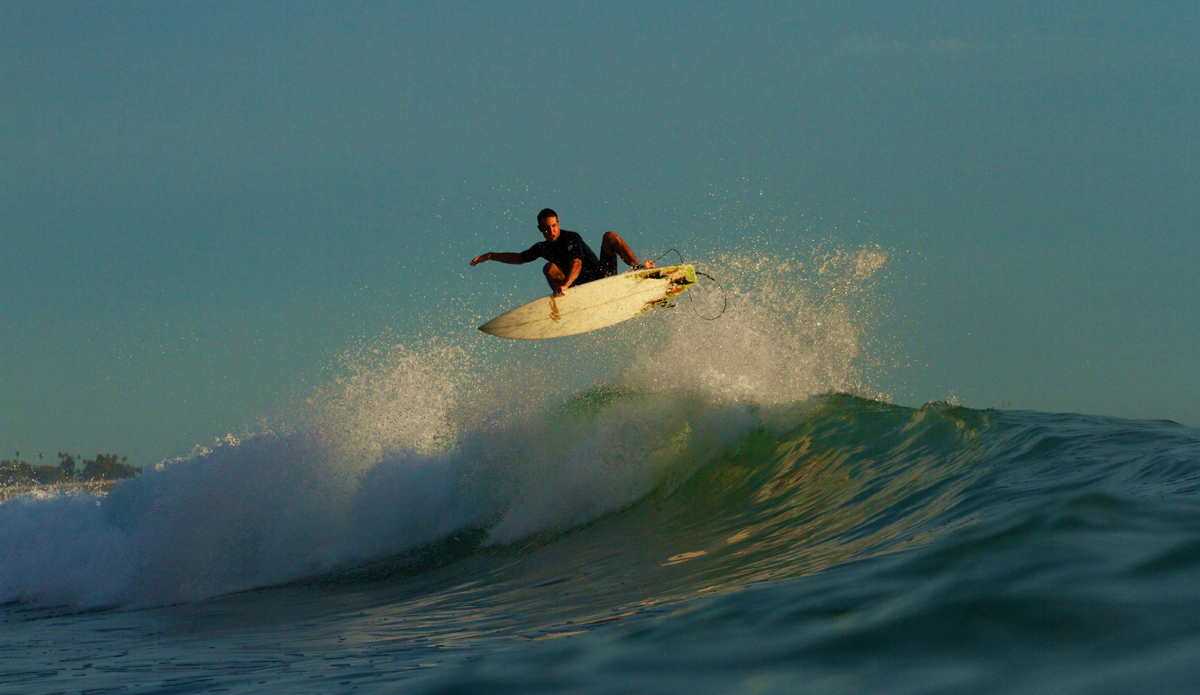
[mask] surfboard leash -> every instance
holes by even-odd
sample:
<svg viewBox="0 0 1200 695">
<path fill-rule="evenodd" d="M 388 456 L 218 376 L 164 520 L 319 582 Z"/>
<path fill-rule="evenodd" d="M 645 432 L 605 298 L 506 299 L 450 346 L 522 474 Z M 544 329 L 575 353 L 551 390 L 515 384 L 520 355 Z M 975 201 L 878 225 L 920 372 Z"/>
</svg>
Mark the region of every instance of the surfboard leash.
<svg viewBox="0 0 1200 695">
<path fill-rule="evenodd" d="M 694 305 L 695 300 L 689 295 L 689 302 L 692 302 L 692 308 L 694 313 L 701 319 L 708 321 L 719 319 L 726 311 L 728 304 L 727 294 L 720 282 L 713 276 L 700 271 L 695 271 L 696 276 L 702 276 L 710 280 L 717 285 L 721 292 L 723 304 L 721 310 L 716 316 L 708 317 L 701 315 Z"/>
<path fill-rule="evenodd" d="M 704 277 L 716 284 L 722 295 L 723 304 L 720 312 L 715 316 L 711 317 L 707 317 L 700 314 L 695 305 L 695 301 L 690 294 L 687 295 L 694 313 L 700 318 L 707 321 L 719 319 L 726 311 L 728 304 L 727 294 L 722 284 L 716 278 L 709 274 L 699 271 L 695 271 L 695 275 Z M 658 257 L 654 259 L 656 263 L 668 254 L 672 252 L 676 253 L 680 265 L 685 264 L 682 254 L 674 248 L 670 248 Z"/>
<path fill-rule="evenodd" d="M 656 263 L 668 254 L 672 252 L 676 253 L 679 260 L 680 266 L 685 264 L 682 257 L 681 253 L 677 250 L 673 248 L 670 248 L 662 254 L 654 259 Z"/>
</svg>

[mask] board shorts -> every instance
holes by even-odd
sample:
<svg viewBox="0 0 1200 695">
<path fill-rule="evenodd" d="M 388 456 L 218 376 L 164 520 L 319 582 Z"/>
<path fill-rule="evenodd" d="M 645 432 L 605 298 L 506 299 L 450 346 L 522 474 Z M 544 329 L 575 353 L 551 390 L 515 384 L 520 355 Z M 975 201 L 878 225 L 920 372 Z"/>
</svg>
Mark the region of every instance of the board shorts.
<svg viewBox="0 0 1200 695">
<path fill-rule="evenodd" d="M 581 282 L 589 282 L 617 275 L 617 261 L 618 259 L 616 254 L 602 254 L 599 257 L 599 261 L 594 268 L 587 279 L 583 279 L 583 273 L 581 273 Z"/>
</svg>

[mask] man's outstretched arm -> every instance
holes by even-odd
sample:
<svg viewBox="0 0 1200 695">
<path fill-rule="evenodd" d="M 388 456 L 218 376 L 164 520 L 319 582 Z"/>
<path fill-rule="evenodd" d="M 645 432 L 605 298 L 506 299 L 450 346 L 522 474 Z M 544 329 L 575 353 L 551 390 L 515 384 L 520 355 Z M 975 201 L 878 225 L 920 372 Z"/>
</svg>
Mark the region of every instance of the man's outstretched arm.
<svg viewBox="0 0 1200 695">
<path fill-rule="evenodd" d="M 485 261 L 496 261 L 508 264 L 521 264 L 525 263 L 520 253 L 500 252 L 489 252 L 476 257 L 471 261 L 470 265 L 474 266 Z"/>
</svg>

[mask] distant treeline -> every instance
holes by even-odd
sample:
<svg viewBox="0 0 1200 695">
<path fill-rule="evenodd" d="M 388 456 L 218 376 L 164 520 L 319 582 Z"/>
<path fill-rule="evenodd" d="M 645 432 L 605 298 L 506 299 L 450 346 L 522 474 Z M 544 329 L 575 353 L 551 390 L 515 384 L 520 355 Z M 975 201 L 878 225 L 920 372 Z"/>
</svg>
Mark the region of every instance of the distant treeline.
<svg viewBox="0 0 1200 695">
<path fill-rule="evenodd" d="M 119 457 L 114 454 L 98 454 L 94 459 L 84 460 L 82 456 L 59 452 L 59 465 L 36 465 L 20 460 L 20 451 L 14 459 L 0 461 L 0 485 L 24 485 L 66 483 L 131 478 L 140 473 L 142 469 L 125 463 L 127 457 Z"/>
</svg>

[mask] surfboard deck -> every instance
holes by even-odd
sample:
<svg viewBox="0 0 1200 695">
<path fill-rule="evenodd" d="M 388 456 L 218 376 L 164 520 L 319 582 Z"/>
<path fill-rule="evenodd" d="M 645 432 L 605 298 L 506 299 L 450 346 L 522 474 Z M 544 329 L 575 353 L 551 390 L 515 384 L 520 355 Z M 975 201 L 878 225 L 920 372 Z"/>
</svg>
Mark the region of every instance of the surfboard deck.
<svg viewBox="0 0 1200 695">
<path fill-rule="evenodd" d="M 543 297 L 511 310 L 480 326 L 479 330 L 495 336 L 514 339 L 542 339 L 568 336 L 603 328 L 635 317 L 653 309 L 668 305 L 673 298 L 696 282 L 695 270 L 690 264 L 633 271 L 568 288 L 563 297 Z"/>
</svg>

